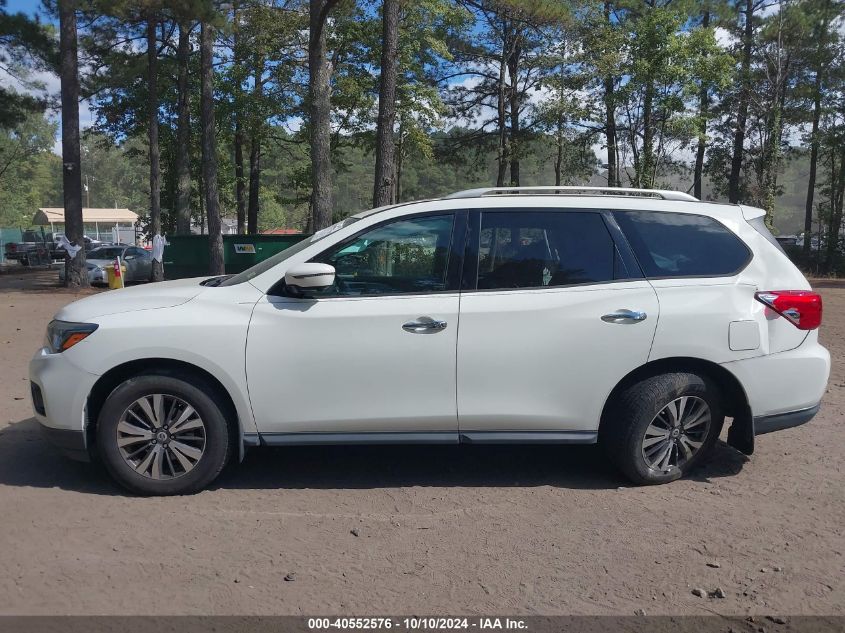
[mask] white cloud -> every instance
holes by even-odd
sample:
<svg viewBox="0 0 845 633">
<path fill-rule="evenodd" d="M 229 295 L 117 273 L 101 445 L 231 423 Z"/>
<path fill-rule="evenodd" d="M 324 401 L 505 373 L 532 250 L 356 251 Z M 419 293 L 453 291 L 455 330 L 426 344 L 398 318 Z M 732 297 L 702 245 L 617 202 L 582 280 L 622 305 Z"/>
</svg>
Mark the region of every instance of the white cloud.
<svg viewBox="0 0 845 633">
<path fill-rule="evenodd" d="M 57 121 L 61 126 L 60 97 L 60 78 L 56 74 L 46 71 L 33 72 L 28 75 L 25 82 L 7 72 L 4 68 L 0 68 L 0 86 L 11 89 L 19 93 L 31 95 L 40 99 L 46 99 L 49 105 L 46 115 L 52 121 Z M 80 129 L 84 130 L 92 126 L 95 120 L 89 100 L 83 100 L 79 106 Z M 61 134 L 59 126 L 53 148 L 54 153 L 61 156 Z"/>
<path fill-rule="evenodd" d="M 716 27 L 714 30 L 715 39 L 718 45 L 726 49 L 731 47 L 736 42 L 736 38 L 726 29 L 722 27 Z"/>
</svg>

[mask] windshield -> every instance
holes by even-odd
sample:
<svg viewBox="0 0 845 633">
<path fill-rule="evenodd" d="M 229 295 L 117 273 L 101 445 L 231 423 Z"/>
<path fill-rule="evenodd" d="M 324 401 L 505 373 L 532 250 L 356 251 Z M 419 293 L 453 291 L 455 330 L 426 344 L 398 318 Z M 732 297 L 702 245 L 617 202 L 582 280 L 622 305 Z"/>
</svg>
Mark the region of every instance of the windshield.
<svg viewBox="0 0 845 633">
<path fill-rule="evenodd" d="M 269 270 L 281 262 L 337 231 L 348 226 L 360 218 L 349 217 L 343 220 L 317 232 L 310 237 L 301 241 L 242 272 L 225 279 L 219 286 L 229 286 L 238 284 L 248 281 Z"/>
<path fill-rule="evenodd" d="M 113 259 L 123 256 L 124 248 L 97 248 L 88 252 L 87 259 Z"/>
</svg>

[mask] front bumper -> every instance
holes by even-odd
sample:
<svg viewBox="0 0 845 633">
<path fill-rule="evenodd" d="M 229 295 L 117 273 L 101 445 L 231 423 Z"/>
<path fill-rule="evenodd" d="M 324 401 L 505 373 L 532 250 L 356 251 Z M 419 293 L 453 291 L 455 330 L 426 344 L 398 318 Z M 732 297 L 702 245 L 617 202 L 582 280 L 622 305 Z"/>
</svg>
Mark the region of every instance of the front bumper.
<svg viewBox="0 0 845 633">
<path fill-rule="evenodd" d="M 42 347 L 31 359 L 29 367 L 30 380 L 32 384 L 33 408 L 34 416 L 42 427 L 48 440 L 63 452 L 71 457 L 78 459 L 86 459 L 88 454 L 86 436 L 87 401 L 88 395 L 99 377 L 81 369 L 69 360 L 67 353 L 52 354 Z"/>
<path fill-rule="evenodd" d="M 100 268 L 92 269 L 87 269 L 89 281 L 90 284 L 107 284 L 107 274 L 105 270 Z M 64 265 L 59 270 L 59 279 L 60 283 L 64 283 L 65 275 Z"/>
<path fill-rule="evenodd" d="M 86 435 L 84 431 L 69 430 L 53 428 L 41 425 L 42 434 L 47 439 L 50 444 L 64 455 L 77 461 L 87 462 L 91 461 L 86 439 Z"/>
</svg>

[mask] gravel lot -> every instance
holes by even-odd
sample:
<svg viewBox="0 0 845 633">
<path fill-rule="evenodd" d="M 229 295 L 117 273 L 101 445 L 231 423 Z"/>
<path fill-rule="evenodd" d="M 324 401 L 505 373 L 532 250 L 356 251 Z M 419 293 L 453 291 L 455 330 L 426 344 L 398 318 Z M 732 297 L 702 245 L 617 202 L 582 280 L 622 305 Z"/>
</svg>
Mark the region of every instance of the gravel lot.
<svg viewBox="0 0 845 633">
<path fill-rule="evenodd" d="M 818 282 L 826 302 L 822 340 L 833 354 L 833 371 L 822 411 L 809 425 L 761 437 L 756 455 L 748 459 L 721 443 L 712 462 L 689 478 L 662 487 L 632 488 L 612 470 L 596 447 L 495 447 L 301 448 L 253 451 L 239 467 L 230 467 L 211 489 L 191 497 L 143 499 L 122 494 L 98 467 L 61 459 L 45 444 L 31 415 L 26 366 L 54 312 L 78 296 L 53 287 L 55 273 L 0 274 L 0 280 L 0 520 L 0 614 L 477 614 L 634 614 L 638 609 L 657 614 L 845 614 L 845 440 L 845 284 Z M 725 598 L 706 596 L 720 588 Z"/>
</svg>

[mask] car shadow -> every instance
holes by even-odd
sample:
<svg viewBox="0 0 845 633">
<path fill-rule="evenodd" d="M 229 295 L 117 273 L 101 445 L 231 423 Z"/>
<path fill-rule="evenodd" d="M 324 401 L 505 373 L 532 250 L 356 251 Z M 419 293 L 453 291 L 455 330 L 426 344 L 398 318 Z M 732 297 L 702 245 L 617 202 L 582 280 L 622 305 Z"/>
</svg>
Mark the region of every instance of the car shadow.
<svg viewBox="0 0 845 633">
<path fill-rule="evenodd" d="M 244 462 L 227 467 L 209 489 L 368 489 L 410 486 L 461 487 L 525 487 L 548 486 L 576 489 L 609 489 L 631 485 L 610 464 L 599 446 L 553 445 L 415 445 L 393 446 L 311 446 L 249 449 Z M 42 436 L 37 422 L 31 418 L 10 425 L 0 431 L 0 485 L 23 487 L 54 488 L 99 495 L 129 495 L 111 481 L 101 465 L 76 462 L 59 455 Z M 690 478 L 696 481 L 709 481 L 738 474 L 748 459 L 720 441 L 709 462 L 691 473 Z"/>
</svg>

